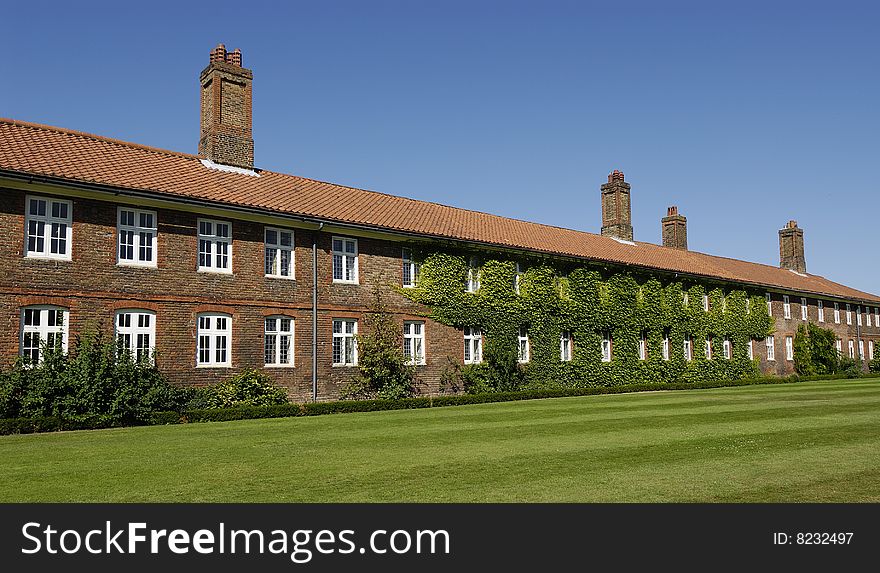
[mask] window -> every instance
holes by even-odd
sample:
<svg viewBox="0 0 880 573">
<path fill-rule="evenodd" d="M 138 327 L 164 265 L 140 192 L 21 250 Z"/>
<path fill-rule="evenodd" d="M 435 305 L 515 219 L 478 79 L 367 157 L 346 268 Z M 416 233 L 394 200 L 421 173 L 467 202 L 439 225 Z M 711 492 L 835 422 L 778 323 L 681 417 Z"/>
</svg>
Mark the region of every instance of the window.
<svg viewBox="0 0 880 573">
<path fill-rule="evenodd" d="M 850 359 L 855 359 L 854 342 L 851 338 L 848 342 L 848 346 L 849 356 Z"/>
<path fill-rule="evenodd" d="M 265 318 L 264 325 L 264 362 L 266 366 L 273 367 L 294 366 L 294 319 L 287 316 L 270 316 Z"/>
<path fill-rule="evenodd" d="M 876 307 L 874 308 L 875 318 L 875 326 L 880 329 L 880 308 Z"/>
<path fill-rule="evenodd" d="M 731 355 L 731 341 L 728 339 L 724 339 L 723 344 L 723 355 L 725 359 L 730 360 L 732 356 Z"/>
<path fill-rule="evenodd" d="M 152 354 L 155 347 L 155 313 L 147 310 L 127 310 L 119 310 L 116 315 L 116 335 L 117 347 L 120 352 L 127 352 L 137 361 L 147 360 L 152 362 Z"/>
<path fill-rule="evenodd" d="M 416 286 L 419 272 L 419 265 L 415 263 L 413 259 L 412 250 L 408 248 L 402 248 L 402 286 L 406 288 L 411 288 Z"/>
<path fill-rule="evenodd" d="M 749 339 L 747 346 L 747 355 L 749 360 L 754 360 L 753 340 Z"/>
<path fill-rule="evenodd" d="M 36 363 L 42 361 L 44 348 L 58 348 L 63 352 L 67 350 L 68 326 L 68 310 L 63 308 L 46 306 L 35 306 L 22 308 L 21 325 L 20 354 L 27 362 Z"/>
<path fill-rule="evenodd" d="M 692 340 L 690 335 L 685 335 L 683 343 L 683 348 L 684 356 L 686 361 L 690 361 L 693 359 L 692 348 Z"/>
<path fill-rule="evenodd" d="M 824 306 L 823 301 L 819 300 L 817 303 L 818 309 L 818 320 L 820 323 L 824 323 Z"/>
<path fill-rule="evenodd" d="M 869 340 L 868 345 L 868 359 L 870 360 L 874 360 L 874 342 L 873 340 Z"/>
<path fill-rule="evenodd" d="M 464 327 L 464 364 L 477 364 L 482 362 L 482 335 L 479 328 L 469 327 Z"/>
<path fill-rule="evenodd" d="M 775 361 L 775 339 L 773 336 L 769 336 L 766 338 L 767 360 L 770 361 Z"/>
<path fill-rule="evenodd" d="M 746 298 L 745 304 L 746 308 L 746 313 L 749 314 L 750 314 L 751 310 L 751 300 L 750 298 Z"/>
<path fill-rule="evenodd" d="M 866 306 L 865 317 L 866 321 L 866 325 L 867 327 L 871 327 L 872 325 L 872 321 L 871 317 L 870 308 Z"/>
<path fill-rule="evenodd" d="M 466 292 L 473 293 L 477 292 L 480 287 L 480 273 L 476 257 L 471 257 L 468 270 L 466 286 Z"/>
<path fill-rule="evenodd" d="M 118 263 L 122 265 L 147 266 L 156 267 L 156 259 L 157 222 L 155 212 L 119 207 L 118 212 L 118 225 L 117 229 L 118 241 Z"/>
<path fill-rule="evenodd" d="M 801 300 L 801 318 L 804 322 L 808 320 L 808 308 L 807 299 L 802 297 Z"/>
<path fill-rule="evenodd" d="M 354 283 L 358 283 L 358 248 L 356 239 L 337 237 L 332 237 L 332 244 L 333 268 L 333 282 Z"/>
<path fill-rule="evenodd" d="M 602 341 L 601 345 L 602 359 L 603 362 L 610 362 L 612 358 L 612 347 L 611 336 L 609 332 L 604 332 Z"/>
<path fill-rule="evenodd" d="M 518 261 L 515 265 L 514 288 L 516 294 L 520 294 L 520 287 L 522 276 L 522 270 L 521 266 Z"/>
<path fill-rule="evenodd" d="M 851 306 L 848 302 L 846 305 L 846 321 L 847 325 L 852 325 L 852 317 Z"/>
<path fill-rule="evenodd" d="M 569 330 L 565 330 L 561 332 L 560 345 L 560 360 L 564 362 L 571 361 L 572 355 L 571 334 Z"/>
<path fill-rule="evenodd" d="M 842 356 L 842 339 L 838 338 L 835 345 L 837 353 L 839 357 Z"/>
<path fill-rule="evenodd" d="M 226 273 L 232 273 L 231 262 L 231 223 L 204 219 L 198 219 L 198 237 L 199 243 L 198 266 L 199 271 Z"/>
<path fill-rule="evenodd" d="M 662 358 L 665 362 L 669 360 L 669 332 L 665 330 L 664 335 L 662 349 Z"/>
<path fill-rule="evenodd" d="M 708 312 L 709 310 L 709 297 L 706 293 L 703 296 L 703 307 L 704 311 Z"/>
<path fill-rule="evenodd" d="M 530 353 L 528 333 L 526 328 L 521 326 L 518 331 L 518 357 L 517 359 L 519 363 L 528 363 L 530 359 Z"/>
<path fill-rule="evenodd" d="M 860 339 L 858 342 L 859 358 L 860 360 L 864 360 L 864 340 Z"/>
<path fill-rule="evenodd" d="M 689 293 L 685 292 L 683 295 L 683 305 L 684 307 L 688 307 L 689 305 Z"/>
<path fill-rule="evenodd" d="M 707 360 L 712 360 L 713 341 L 712 336 L 708 335 L 705 340 L 705 356 Z"/>
<path fill-rule="evenodd" d="M 642 331 L 639 341 L 639 359 L 643 361 L 647 359 L 647 333 L 644 331 Z"/>
<path fill-rule="evenodd" d="M 294 235 L 293 231 L 267 227 L 264 232 L 265 250 L 265 277 L 295 279 L 294 268 Z"/>
<path fill-rule="evenodd" d="M 862 322 L 861 309 L 859 305 L 856 309 L 856 312 L 857 324 L 860 328 L 862 326 Z"/>
<path fill-rule="evenodd" d="M 783 295 L 783 309 L 784 319 L 791 319 L 790 304 L 790 300 L 788 295 Z"/>
<path fill-rule="evenodd" d="M 25 227 L 26 231 L 26 257 L 49 258 L 71 260 L 72 222 L 72 202 L 65 200 L 60 200 L 28 196 L 27 201 L 27 206 Z"/>
<path fill-rule="evenodd" d="M 350 319 L 334 319 L 332 325 L 332 362 L 334 366 L 353 366 L 357 364 L 357 350 L 356 345 L 357 321 Z"/>
<path fill-rule="evenodd" d="M 839 303 L 835 302 L 834 305 L 834 321 L 836 324 L 840 324 L 840 314 Z"/>
<path fill-rule="evenodd" d="M 772 306 L 771 297 L 770 293 L 766 293 L 767 310 L 768 314 L 768 315 L 772 317 Z"/>
<path fill-rule="evenodd" d="M 792 336 L 785 336 L 785 341 L 786 361 L 793 361 L 793 340 Z"/>
<path fill-rule="evenodd" d="M 408 364 L 415 365 L 423 365 L 426 363 L 425 356 L 425 343 L 424 322 L 418 321 L 405 321 L 403 327 L 404 331 L 404 354 Z"/>
<path fill-rule="evenodd" d="M 200 314 L 198 318 L 197 353 L 197 366 L 208 366 L 212 367 L 223 366 L 230 366 L 231 318 L 228 314 Z"/>
</svg>

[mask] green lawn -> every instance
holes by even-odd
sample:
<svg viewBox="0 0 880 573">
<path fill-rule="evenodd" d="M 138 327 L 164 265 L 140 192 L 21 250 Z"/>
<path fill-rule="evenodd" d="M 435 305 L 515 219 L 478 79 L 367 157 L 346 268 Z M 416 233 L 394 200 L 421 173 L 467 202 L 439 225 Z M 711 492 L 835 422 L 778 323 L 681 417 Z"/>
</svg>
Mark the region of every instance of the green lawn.
<svg viewBox="0 0 880 573">
<path fill-rule="evenodd" d="M 722 501 L 880 501 L 880 379 L 870 379 L 552 399 L 402 411 L 0 437 L 0 501 L 60 501 L 127 502 L 146 501 L 299 502 L 422 501 L 426 502 L 519 501 Z"/>
</svg>

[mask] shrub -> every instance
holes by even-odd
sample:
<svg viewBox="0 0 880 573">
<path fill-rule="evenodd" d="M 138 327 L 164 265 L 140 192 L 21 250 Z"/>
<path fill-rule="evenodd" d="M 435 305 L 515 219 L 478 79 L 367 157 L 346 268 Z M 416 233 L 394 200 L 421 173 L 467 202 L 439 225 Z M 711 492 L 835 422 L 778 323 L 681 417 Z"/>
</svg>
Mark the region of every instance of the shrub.
<svg viewBox="0 0 880 573">
<path fill-rule="evenodd" d="M 241 406 L 265 406 L 287 404 L 288 398 L 285 390 L 276 386 L 270 376 L 253 369 L 247 369 L 218 384 L 207 388 L 195 394 L 196 400 L 203 400 L 208 408 L 225 408 Z M 189 404 L 192 405 L 195 400 L 190 400 Z"/>
<path fill-rule="evenodd" d="M 857 378 L 862 376 L 863 370 L 862 361 L 854 358 L 841 358 L 839 362 L 839 371 L 847 378 Z"/>
<path fill-rule="evenodd" d="M 799 326 L 794 341 L 794 363 L 796 371 L 802 375 L 821 375 L 834 373 L 840 368 L 837 351 L 835 346 L 836 336 L 832 330 L 822 328 L 812 323 Z"/>
</svg>

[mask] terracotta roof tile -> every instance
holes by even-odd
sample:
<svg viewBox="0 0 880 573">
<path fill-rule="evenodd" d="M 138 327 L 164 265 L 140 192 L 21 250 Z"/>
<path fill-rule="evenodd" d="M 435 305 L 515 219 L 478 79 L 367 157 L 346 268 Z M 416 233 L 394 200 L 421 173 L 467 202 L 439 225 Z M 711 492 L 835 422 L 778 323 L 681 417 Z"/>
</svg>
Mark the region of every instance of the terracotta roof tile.
<svg viewBox="0 0 880 573">
<path fill-rule="evenodd" d="M 803 276 L 775 267 L 688 251 L 681 251 L 648 243 L 624 244 L 600 235 L 523 221 L 268 171 L 259 171 L 259 177 L 224 172 L 204 166 L 197 156 L 158 149 L 48 126 L 0 118 L 0 169 L 17 172 L 222 203 L 383 229 L 449 239 L 478 242 L 549 254 L 556 254 L 607 262 L 716 278 L 738 282 L 863 301 L 880 302 L 880 297 L 841 285 L 816 275 Z"/>
</svg>

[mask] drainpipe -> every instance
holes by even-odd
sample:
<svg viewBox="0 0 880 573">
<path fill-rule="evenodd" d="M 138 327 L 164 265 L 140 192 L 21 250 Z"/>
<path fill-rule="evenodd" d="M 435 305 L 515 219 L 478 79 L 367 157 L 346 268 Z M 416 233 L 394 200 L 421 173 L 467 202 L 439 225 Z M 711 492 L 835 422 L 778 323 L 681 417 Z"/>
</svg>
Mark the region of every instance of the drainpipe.
<svg viewBox="0 0 880 573">
<path fill-rule="evenodd" d="M 318 322 L 317 313 L 317 298 L 318 284 L 317 271 L 318 267 L 317 260 L 317 240 L 319 232 L 323 229 L 324 224 L 323 221 L 313 233 L 312 256 L 312 269 L 313 273 L 312 296 L 312 401 L 317 402 L 317 345 L 318 341 L 317 332 L 317 326 Z"/>
</svg>

